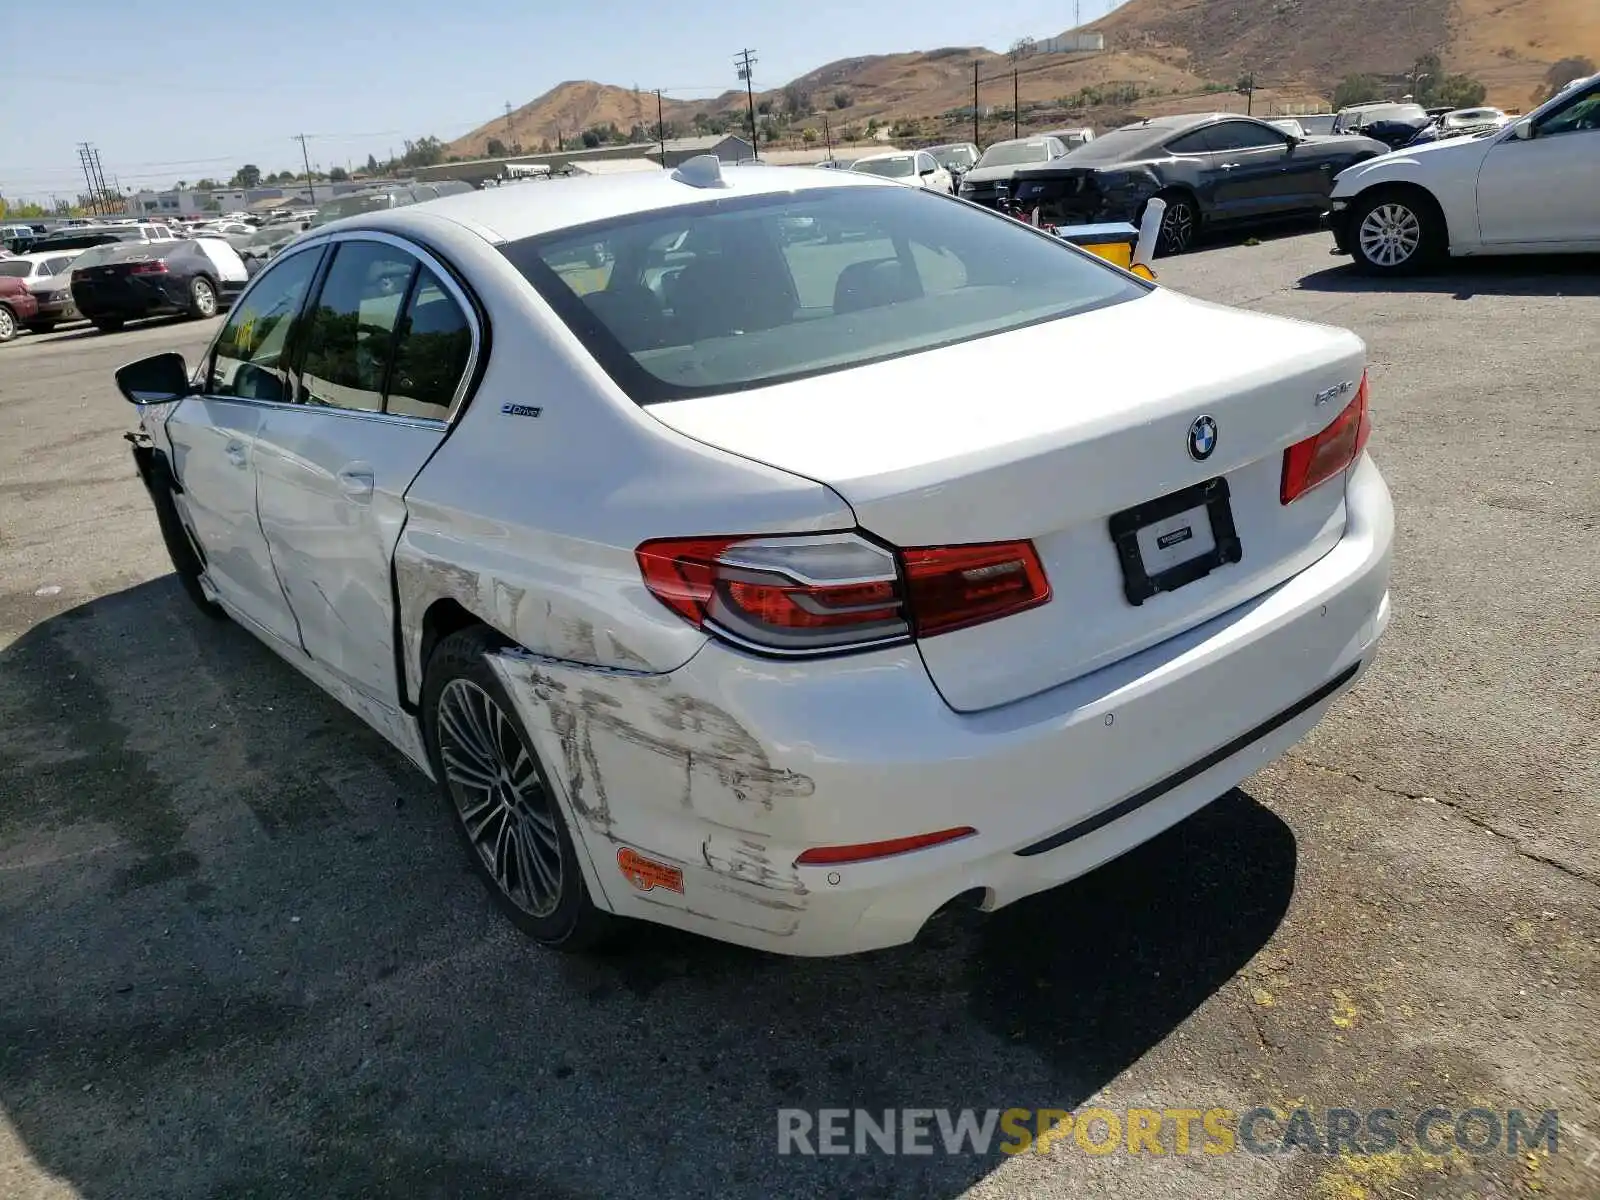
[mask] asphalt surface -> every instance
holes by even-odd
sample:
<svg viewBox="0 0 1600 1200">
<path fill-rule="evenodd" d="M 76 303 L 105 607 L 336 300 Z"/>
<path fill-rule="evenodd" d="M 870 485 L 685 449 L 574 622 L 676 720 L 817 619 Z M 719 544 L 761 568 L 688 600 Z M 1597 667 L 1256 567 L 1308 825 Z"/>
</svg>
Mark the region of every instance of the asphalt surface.
<svg viewBox="0 0 1600 1200">
<path fill-rule="evenodd" d="M 528 946 L 499 919 L 471 876 L 431 790 L 396 753 L 236 627 L 199 618 L 176 585 L 120 435 L 133 416 L 110 384 L 116 364 L 163 348 L 197 351 L 216 324 L 151 324 L 108 337 L 69 330 L 0 347 L 0 1197 L 496 1196 L 1317 1197 L 1600 1196 L 1600 820 L 1600 272 L 1594 262 L 1496 262 L 1397 287 L 1356 279 L 1315 234 L 1212 249 L 1161 264 L 1165 284 L 1211 299 L 1355 328 L 1371 346 L 1376 455 L 1393 489 L 1399 524 L 1394 621 L 1375 670 L 1293 754 L 1157 841 L 1083 880 L 994 915 L 949 917 L 914 946 L 843 961 L 788 961 L 647 929 L 602 959 L 565 959 Z M 777 1108 L 1070 1108 L 1425 1109 L 1560 1110 L 1556 1154 L 1216 1155 L 1087 1154 L 1068 1138 L 1049 1155 L 779 1157 Z"/>
</svg>

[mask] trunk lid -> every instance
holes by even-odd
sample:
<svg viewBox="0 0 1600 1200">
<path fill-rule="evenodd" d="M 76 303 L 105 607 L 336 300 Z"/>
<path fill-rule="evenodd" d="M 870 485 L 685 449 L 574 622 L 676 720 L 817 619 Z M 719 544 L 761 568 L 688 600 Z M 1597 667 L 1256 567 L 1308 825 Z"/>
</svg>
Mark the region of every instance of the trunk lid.
<svg viewBox="0 0 1600 1200">
<path fill-rule="evenodd" d="M 1345 522 L 1343 488 L 1333 481 L 1284 506 L 1278 495 L 1285 448 L 1325 428 L 1354 396 L 1366 359 L 1362 341 L 1347 331 L 1233 310 L 1157 290 L 1141 299 L 995 337 L 764 389 L 653 405 L 651 414 L 687 436 L 830 485 L 851 505 L 863 529 L 902 548 L 1032 538 L 1052 586 L 1051 602 L 1026 612 L 918 641 L 927 669 L 948 703 L 959 711 L 975 711 L 1040 692 L 1140 651 L 1268 590 L 1315 562 L 1341 538 Z M 1220 513 L 1230 518 L 1241 554 L 1193 581 L 1132 603 L 1123 550 L 1112 537 L 1113 517 L 1177 493 L 1219 479 L 1227 485 L 1225 507 L 1198 498 L 1133 537 L 1150 572 L 1180 564 L 1190 552 L 1226 540 Z M 1214 447 L 1202 462 L 1188 452 L 1190 429 L 1204 415 L 1214 420 Z"/>
<path fill-rule="evenodd" d="M 1104 212 L 1106 201 L 1099 187 L 1099 171 L 1093 168 L 1071 168 L 1057 167 L 1048 171 L 1026 172 L 1019 175 L 1015 185 L 1015 199 L 1020 210 L 1031 212 L 1037 208 L 1040 224 L 1054 226 L 1088 224 L 1108 219 Z M 1133 220 L 1135 214 L 1125 212 L 1124 219 Z"/>
</svg>

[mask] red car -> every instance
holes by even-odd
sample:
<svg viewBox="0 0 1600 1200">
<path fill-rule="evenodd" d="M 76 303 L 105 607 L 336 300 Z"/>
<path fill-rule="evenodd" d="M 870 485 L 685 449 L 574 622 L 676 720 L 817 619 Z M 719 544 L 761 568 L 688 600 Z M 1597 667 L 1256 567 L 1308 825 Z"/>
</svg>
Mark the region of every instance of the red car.
<svg viewBox="0 0 1600 1200">
<path fill-rule="evenodd" d="M 6 342 L 15 337 L 19 329 L 36 318 L 38 311 L 38 302 L 22 279 L 13 277 L 0 277 L 0 343 Z"/>
</svg>

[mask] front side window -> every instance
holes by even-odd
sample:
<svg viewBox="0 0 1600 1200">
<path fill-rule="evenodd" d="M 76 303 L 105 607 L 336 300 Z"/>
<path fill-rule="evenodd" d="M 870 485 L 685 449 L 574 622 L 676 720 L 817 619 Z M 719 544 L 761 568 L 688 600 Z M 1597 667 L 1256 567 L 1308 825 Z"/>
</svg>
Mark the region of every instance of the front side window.
<svg viewBox="0 0 1600 1200">
<path fill-rule="evenodd" d="M 381 242 L 356 240 L 340 242 L 317 300 L 307 317 L 298 401 L 309 405 L 379 412 L 402 305 L 418 262 L 408 253 Z"/>
<path fill-rule="evenodd" d="M 290 398 L 288 351 L 290 338 L 322 254 L 313 249 L 280 260 L 265 272 L 233 308 L 219 335 L 209 369 L 206 390 L 210 394 L 283 402 Z"/>
<path fill-rule="evenodd" d="M 1595 86 L 1574 96 L 1568 103 L 1539 119 L 1536 126 L 1536 133 L 1538 137 L 1577 132 L 1591 132 L 1600 128 L 1600 86 Z"/>
<path fill-rule="evenodd" d="M 1022 225 L 920 190 L 849 186 L 715 201 L 635 215 L 511 242 L 501 249 L 627 393 L 643 404 L 762 386 L 964 342 L 1143 296 L 1145 286 Z"/>
</svg>

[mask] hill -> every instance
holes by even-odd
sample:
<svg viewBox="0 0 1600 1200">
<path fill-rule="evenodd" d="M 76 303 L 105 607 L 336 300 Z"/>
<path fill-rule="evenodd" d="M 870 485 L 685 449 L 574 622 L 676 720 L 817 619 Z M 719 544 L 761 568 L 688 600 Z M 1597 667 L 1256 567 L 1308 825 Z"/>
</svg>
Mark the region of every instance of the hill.
<svg viewBox="0 0 1600 1200">
<path fill-rule="evenodd" d="M 1105 35 L 1105 54 L 1033 56 L 1018 63 L 1017 87 L 1025 128 L 1072 123 L 1115 124 L 1134 114 L 1240 106 L 1230 87 L 1244 73 L 1254 74 L 1261 106 L 1326 99 L 1343 75 L 1360 72 L 1400 79 L 1423 53 L 1438 53 L 1447 71 L 1475 76 L 1488 86 L 1490 103 L 1525 110 L 1552 64 L 1574 55 L 1600 61 L 1600 0 L 1412 0 L 1408 5 L 1359 0 L 1132 0 L 1088 28 Z M 794 127 L 860 133 L 870 121 L 888 125 L 921 119 L 923 136 L 971 136 L 958 112 L 971 111 L 974 62 L 980 77 L 979 109 L 1010 110 L 1013 64 L 1007 56 L 976 46 L 837 59 L 757 98 L 765 110 L 796 114 Z M 466 158 L 485 156 L 491 139 L 528 151 L 576 139 L 586 130 L 607 127 L 648 137 L 657 113 L 654 93 L 589 81 L 569 81 L 447 145 L 446 154 Z M 747 106 L 744 92 L 732 89 L 715 99 L 664 99 L 661 111 L 672 133 L 743 131 Z M 1009 112 L 995 118 L 985 137 L 1009 134 Z"/>
<path fill-rule="evenodd" d="M 1447 71 L 1476 77 L 1488 86 L 1490 103 L 1526 108 L 1548 69 L 1558 60 L 1578 54 L 1600 61 L 1600 5 L 1593 0 L 1413 0 L 1408 4 L 1377 3 L 1366 0 L 1131 0 L 1090 27 L 1106 36 L 1107 45 L 1162 58 L 1203 75 L 1227 79 L 1252 71 L 1260 83 L 1299 85 L 1326 94 L 1347 73 L 1402 76 L 1421 54 L 1438 53 Z"/>
</svg>

